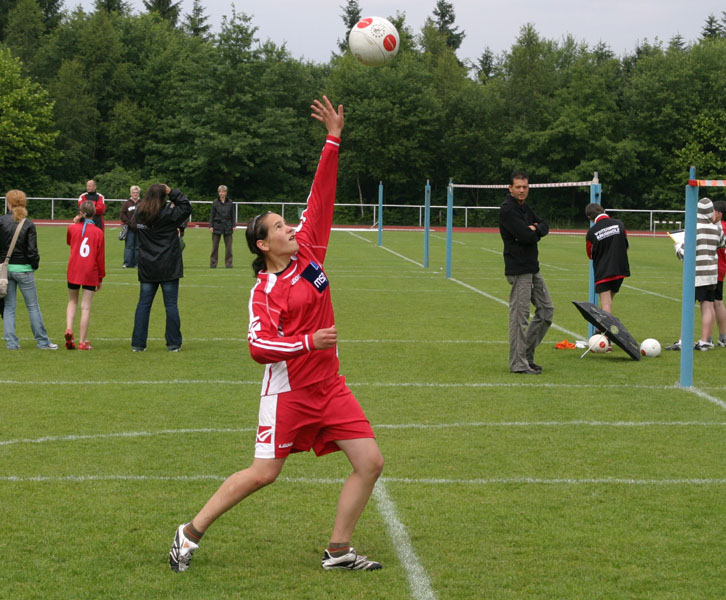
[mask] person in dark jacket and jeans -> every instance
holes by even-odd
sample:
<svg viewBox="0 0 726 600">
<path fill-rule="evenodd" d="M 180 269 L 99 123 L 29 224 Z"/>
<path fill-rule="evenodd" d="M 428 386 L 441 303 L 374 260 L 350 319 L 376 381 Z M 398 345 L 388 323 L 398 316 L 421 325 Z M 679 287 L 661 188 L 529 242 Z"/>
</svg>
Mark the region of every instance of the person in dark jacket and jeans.
<svg viewBox="0 0 726 600">
<path fill-rule="evenodd" d="M 225 248 L 225 266 L 232 269 L 233 263 L 233 234 L 236 224 L 234 204 L 227 199 L 228 190 L 225 185 L 218 186 L 218 193 L 219 197 L 214 201 L 211 209 L 209 229 L 212 233 L 212 250 L 210 258 L 210 268 L 216 268 L 218 261 L 218 250 L 221 237 L 224 236 Z"/>
<path fill-rule="evenodd" d="M 148 189 L 143 199 L 139 203 L 133 217 L 136 226 L 139 244 L 138 278 L 140 282 L 140 298 L 136 309 L 132 342 L 132 351 L 144 351 L 147 343 L 149 318 L 152 304 L 157 290 L 161 285 L 166 313 L 165 339 L 168 350 L 176 352 L 181 348 L 182 342 L 178 304 L 179 279 L 183 276 L 182 250 L 179 238 L 179 229 L 185 224 L 191 213 L 191 204 L 185 195 L 178 189 L 170 189 L 166 184 L 153 184 Z"/>
<path fill-rule="evenodd" d="M 127 226 L 127 232 L 125 240 L 123 268 L 136 268 L 138 263 L 139 244 L 136 229 L 131 227 L 131 217 L 136 209 L 138 203 L 140 199 L 140 187 L 133 184 L 130 188 L 130 197 L 122 206 L 120 216 L 122 224 Z"/>
<path fill-rule="evenodd" d="M 56 350 L 59 346 L 51 342 L 45 328 L 39 305 L 34 276 L 34 272 L 39 266 L 39 253 L 37 245 L 37 236 L 35 224 L 27 218 L 27 198 L 25 193 L 19 190 L 11 190 L 6 193 L 6 198 L 10 212 L 0 217 L 0 262 L 4 261 L 16 230 L 21 220 L 25 219 L 8 264 L 8 282 L 7 295 L 0 302 L 4 303 L 3 312 L 3 331 L 7 349 L 12 350 L 20 350 L 20 344 L 16 332 L 17 290 L 21 292 L 28 310 L 30 325 L 38 349 Z"/>
<path fill-rule="evenodd" d="M 506 278 L 512 287 L 509 300 L 509 367 L 511 372 L 525 374 L 540 374 L 543 368 L 534 362 L 535 349 L 540 344 L 552 323 L 554 308 L 546 285 L 539 268 L 537 243 L 549 232 L 549 225 L 537 216 L 526 202 L 529 191 L 529 177 L 524 171 L 514 171 L 510 178 L 509 193 L 500 208 L 499 217 L 499 227 L 504 246 L 503 252 Z M 534 305 L 535 313 L 530 323 L 530 304 Z"/>
</svg>

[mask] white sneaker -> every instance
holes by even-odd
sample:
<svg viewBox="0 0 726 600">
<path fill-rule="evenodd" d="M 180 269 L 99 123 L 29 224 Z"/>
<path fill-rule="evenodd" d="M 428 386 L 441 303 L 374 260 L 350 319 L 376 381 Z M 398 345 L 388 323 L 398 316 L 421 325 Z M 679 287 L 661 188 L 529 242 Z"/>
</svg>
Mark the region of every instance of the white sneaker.
<svg viewBox="0 0 726 600">
<path fill-rule="evenodd" d="M 58 345 L 52 342 L 47 345 L 43 346 L 39 346 L 38 349 L 45 350 L 56 350 L 58 349 Z"/>
<path fill-rule="evenodd" d="M 726 339 L 719 339 L 718 342 L 718 346 L 721 347 L 726 347 Z"/>
<path fill-rule="evenodd" d="M 182 572 L 187 570 L 195 550 L 198 548 L 198 545 L 184 536 L 184 528 L 187 524 L 181 524 L 177 529 L 169 555 L 169 562 L 171 569 L 177 572 Z"/>
<path fill-rule="evenodd" d="M 694 346 L 694 350 L 703 351 L 707 351 L 714 348 L 714 344 L 706 341 L 703 341 L 699 340 Z"/>
<path fill-rule="evenodd" d="M 340 557 L 332 557 L 326 548 L 321 564 L 322 568 L 326 570 L 338 569 L 359 570 L 377 570 L 382 568 L 382 565 L 376 561 L 368 560 L 366 556 L 359 555 L 352 546 L 348 553 Z"/>
</svg>

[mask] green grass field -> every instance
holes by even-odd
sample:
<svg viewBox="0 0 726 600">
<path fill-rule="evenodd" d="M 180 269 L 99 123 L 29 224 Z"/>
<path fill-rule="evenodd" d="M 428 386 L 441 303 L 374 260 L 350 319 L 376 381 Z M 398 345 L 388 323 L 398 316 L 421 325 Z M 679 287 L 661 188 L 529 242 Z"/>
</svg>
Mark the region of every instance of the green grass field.
<svg viewBox="0 0 726 600">
<path fill-rule="evenodd" d="M 680 354 L 666 351 L 658 358 L 634 362 L 621 351 L 580 358 L 582 350 L 556 350 L 555 342 L 584 338 L 588 327 L 570 301 L 587 299 L 587 267 L 583 236 L 549 236 L 540 243 L 542 269 L 555 303 L 555 323 L 536 355 L 545 372 L 536 378 L 510 375 L 507 365 L 507 289 L 498 234 L 455 234 L 453 279 L 444 278 L 445 235 L 433 234 L 430 269 L 422 269 L 423 234 L 385 231 L 383 249 L 376 246 L 377 232 L 333 232 L 326 265 L 336 309 L 341 369 L 372 423 L 387 462 L 382 479 L 356 531 L 354 546 L 385 564 L 375 573 L 331 573 L 320 570 L 319 559 L 330 532 L 340 483 L 349 471 L 341 452 L 321 458 L 297 454 L 288 461 L 280 479 L 225 515 L 209 530 L 187 573 L 174 574 L 166 560 L 176 525 L 191 518 L 226 476 L 248 465 L 252 457 L 262 367 L 249 358 L 246 341 L 248 295 L 253 281 L 242 231 L 235 236 L 235 270 L 208 269 L 209 231 L 188 230 L 180 303 L 184 344 L 181 353 L 166 352 L 161 297 L 153 308 L 147 353 L 131 353 L 130 338 L 138 290 L 135 270 L 122 270 L 122 245 L 111 228 L 107 242 L 108 277 L 94 301 L 91 329 L 92 352 L 36 351 L 22 300 L 17 313 L 21 352 L 0 351 L 0 502 L 3 518 L 0 598 L 199 598 L 306 599 L 723 598 L 726 592 L 724 495 L 726 491 L 726 385 L 722 372 L 726 348 L 695 354 L 694 389 L 678 389 Z M 655 336 L 664 346 L 679 337 L 681 269 L 666 238 L 631 238 L 631 277 L 615 300 L 615 311 L 637 340 Z M 60 344 L 65 326 L 65 227 L 40 227 L 41 268 L 35 272 L 42 310 L 52 340 Z"/>
</svg>

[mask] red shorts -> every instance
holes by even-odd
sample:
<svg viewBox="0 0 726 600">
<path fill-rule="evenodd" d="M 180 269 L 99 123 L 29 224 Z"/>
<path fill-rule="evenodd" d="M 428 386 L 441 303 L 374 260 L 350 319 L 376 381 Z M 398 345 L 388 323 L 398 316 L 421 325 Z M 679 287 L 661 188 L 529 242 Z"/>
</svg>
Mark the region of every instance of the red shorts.
<svg viewBox="0 0 726 600">
<path fill-rule="evenodd" d="M 308 451 L 312 449 L 318 456 L 339 450 L 336 440 L 375 438 L 370 424 L 358 402 L 345 383 L 345 378 L 339 374 L 328 379 L 297 390 L 261 397 L 255 453 L 255 458 L 285 458 L 292 452 Z"/>
</svg>

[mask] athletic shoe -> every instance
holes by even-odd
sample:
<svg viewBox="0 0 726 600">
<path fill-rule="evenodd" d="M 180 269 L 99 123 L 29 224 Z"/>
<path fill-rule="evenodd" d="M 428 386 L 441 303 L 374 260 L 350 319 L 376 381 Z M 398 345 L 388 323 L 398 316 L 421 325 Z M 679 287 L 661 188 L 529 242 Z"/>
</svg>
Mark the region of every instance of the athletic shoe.
<svg viewBox="0 0 726 600">
<path fill-rule="evenodd" d="M 531 362 L 527 364 L 529 364 L 529 368 L 533 370 L 541 372 L 542 370 L 542 366 L 533 362 Z"/>
<path fill-rule="evenodd" d="M 703 351 L 707 351 L 714 348 L 714 347 L 713 343 L 706 342 L 699 340 L 694 346 L 694 350 Z"/>
<path fill-rule="evenodd" d="M 78 350 L 92 350 L 93 348 L 88 340 L 84 342 L 79 342 L 78 346 Z"/>
<path fill-rule="evenodd" d="M 722 339 L 719 339 L 718 342 L 718 346 L 721 347 L 726 347 L 726 340 Z"/>
<path fill-rule="evenodd" d="M 132 345 L 132 351 L 135 352 L 144 352 L 146 348 L 144 347 L 133 347 Z"/>
<path fill-rule="evenodd" d="M 527 369 L 519 371 L 512 371 L 512 373 L 518 374 L 535 375 L 539 375 L 541 374 L 541 370 L 539 370 L 531 368 L 527 368 Z"/>
<path fill-rule="evenodd" d="M 51 342 L 50 342 L 46 345 L 42 346 L 38 346 L 38 349 L 45 350 L 56 350 L 58 349 L 58 345 Z"/>
<path fill-rule="evenodd" d="M 182 572 L 187 570 L 195 550 L 199 546 L 184 535 L 184 529 L 187 524 L 181 524 L 177 529 L 169 555 L 169 562 L 171 569 L 177 572 Z"/>
<path fill-rule="evenodd" d="M 666 345 L 665 350 L 681 351 L 681 341 L 679 340 L 670 345 L 671 346 L 667 346 Z"/>
<path fill-rule="evenodd" d="M 76 347 L 72 330 L 68 329 L 65 332 L 65 345 L 66 349 L 71 350 L 76 349 Z"/>
<path fill-rule="evenodd" d="M 171 352 L 179 352 L 181 348 L 177 346 L 178 347 L 168 347 L 168 351 Z"/>
<path fill-rule="evenodd" d="M 366 556 L 359 555 L 352 546 L 347 553 L 340 557 L 332 557 L 326 549 L 321 564 L 322 568 L 326 570 L 338 569 L 359 570 L 377 570 L 382 568 L 381 564 L 374 561 L 368 560 Z"/>
</svg>

